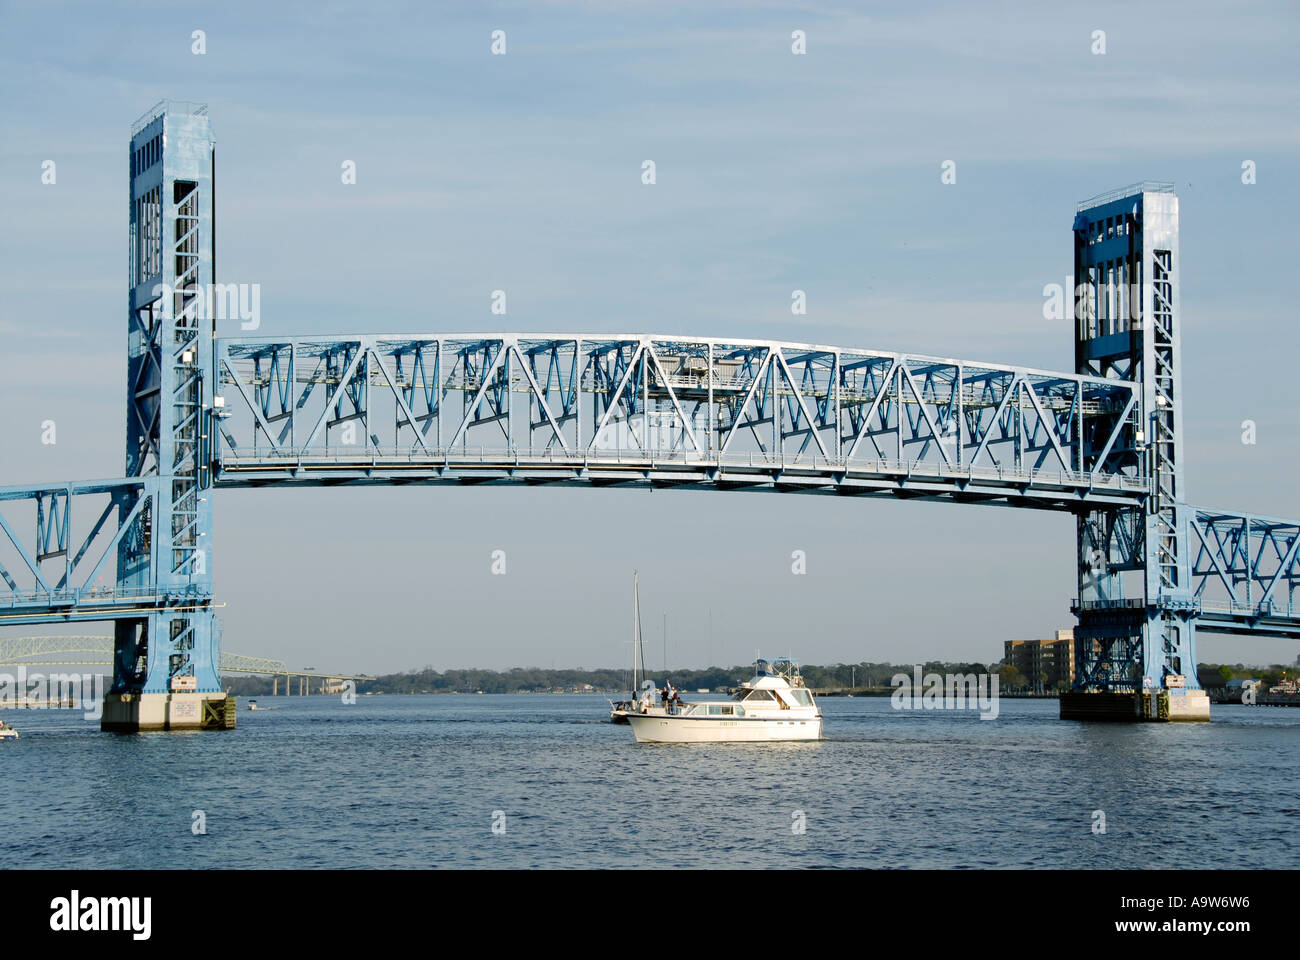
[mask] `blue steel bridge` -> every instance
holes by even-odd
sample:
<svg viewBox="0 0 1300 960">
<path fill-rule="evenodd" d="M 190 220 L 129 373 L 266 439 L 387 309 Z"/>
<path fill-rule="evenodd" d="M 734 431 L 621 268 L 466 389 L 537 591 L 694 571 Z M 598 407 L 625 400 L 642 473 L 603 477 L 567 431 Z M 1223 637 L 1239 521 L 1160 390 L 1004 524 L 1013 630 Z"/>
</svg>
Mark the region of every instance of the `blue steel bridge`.
<svg viewBox="0 0 1300 960">
<path fill-rule="evenodd" d="M 130 140 L 130 283 L 125 314 L 128 353 L 126 474 L 120 478 L 0 489 L 0 625 L 106 620 L 115 623 L 113 700 L 219 693 L 220 634 L 212 590 L 213 489 L 224 487 L 510 484 L 659 487 L 927 500 L 1070 512 L 1075 515 L 1077 690 L 1110 693 L 1196 690 L 1195 630 L 1300 638 L 1296 597 L 1300 527 L 1292 521 L 1203 508 L 1188 502 L 1183 458 L 1177 198 L 1168 184 L 1144 183 L 1079 204 L 1073 212 L 1074 317 L 1060 322 L 1074 349 L 1068 372 L 826 345 L 652 334 L 421 333 L 216 338 L 213 318 L 239 291 L 214 282 L 212 179 L 215 149 L 205 106 L 167 101 L 137 121 Z M 105 711 L 106 727 L 132 727 Z"/>
</svg>

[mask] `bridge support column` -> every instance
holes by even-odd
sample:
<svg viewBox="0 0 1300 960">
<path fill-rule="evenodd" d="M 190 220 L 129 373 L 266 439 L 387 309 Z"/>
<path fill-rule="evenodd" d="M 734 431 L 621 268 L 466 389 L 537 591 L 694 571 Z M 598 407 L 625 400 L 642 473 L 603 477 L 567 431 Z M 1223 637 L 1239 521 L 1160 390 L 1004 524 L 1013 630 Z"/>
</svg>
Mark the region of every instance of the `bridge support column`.
<svg viewBox="0 0 1300 960">
<path fill-rule="evenodd" d="M 1120 693 L 1096 691 L 1071 691 L 1061 696 L 1061 720 L 1093 721 L 1153 722 L 1207 721 L 1211 718 L 1208 695 L 1203 690 L 1185 691 L 1183 696 L 1174 696 L 1172 690 L 1157 690 L 1132 693 Z"/>
<path fill-rule="evenodd" d="M 1147 606 L 1144 601 L 1085 601 L 1075 608 L 1079 619 L 1074 633 L 1076 673 L 1074 689 L 1061 697 L 1061 719 L 1076 720 L 1183 721 L 1209 721 L 1210 713 L 1209 698 L 1196 681 L 1195 621 L 1189 612 Z M 1113 587 L 1117 572 L 1098 570 L 1092 581 L 1094 589 Z"/>
<path fill-rule="evenodd" d="M 216 668 L 219 658 L 220 623 L 210 610 L 169 610 L 115 623 L 113 683 L 105 697 L 100 729 L 115 732 L 133 732 L 182 729 L 229 729 L 235 727 L 235 699 L 223 693 Z"/>
</svg>

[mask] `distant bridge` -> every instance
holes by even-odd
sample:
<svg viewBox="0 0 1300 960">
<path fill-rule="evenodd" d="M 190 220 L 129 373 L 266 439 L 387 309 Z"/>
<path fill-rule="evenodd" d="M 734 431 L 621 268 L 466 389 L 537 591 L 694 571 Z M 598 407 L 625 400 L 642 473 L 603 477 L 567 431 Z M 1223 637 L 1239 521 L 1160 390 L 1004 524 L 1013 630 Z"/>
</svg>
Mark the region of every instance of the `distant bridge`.
<svg viewBox="0 0 1300 960">
<path fill-rule="evenodd" d="M 113 663 L 113 638 L 109 636 L 78 636 L 0 638 L 0 667 L 48 665 L 82 665 L 112 667 Z M 218 672 L 276 677 L 316 678 L 330 680 L 353 680 L 374 679 L 366 675 L 353 675 L 289 670 L 284 661 L 253 657 L 222 651 Z"/>
</svg>

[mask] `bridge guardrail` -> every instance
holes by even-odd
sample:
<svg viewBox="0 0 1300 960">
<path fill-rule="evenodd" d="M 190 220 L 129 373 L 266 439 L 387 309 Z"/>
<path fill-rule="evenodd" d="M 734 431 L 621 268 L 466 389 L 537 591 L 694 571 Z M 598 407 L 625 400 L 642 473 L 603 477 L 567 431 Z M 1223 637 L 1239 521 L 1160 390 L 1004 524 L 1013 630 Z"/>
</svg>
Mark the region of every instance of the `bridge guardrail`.
<svg viewBox="0 0 1300 960">
<path fill-rule="evenodd" d="M 188 599 L 200 600 L 209 598 L 209 593 L 197 587 L 179 586 L 163 593 L 155 586 L 136 588 L 110 587 L 93 587 L 81 589 L 12 591 L 0 594 L 0 609 L 39 605 L 54 608 L 64 607 L 91 608 L 98 606 L 108 607 L 157 604 Z"/>
<path fill-rule="evenodd" d="M 306 469 L 316 466 L 372 468 L 396 465 L 424 466 L 449 469 L 498 469 L 502 467 L 555 467 L 579 469 L 598 466 L 640 469 L 675 465 L 700 471 L 730 468 L 769 471 L 804 470 L 821 474 L 869 473 L 932 477 L 952 481 L 979 479 L 1008 483 L 1051 484 L 1063 487 L 1078 485 L 1144 495 L 1150 488 L 1149 478 L 1111 474 L 1050 470 L 1014 470 L 999 466 L 946 465 L 927 460 L 896 460 L 880 458 L 831 458 L 814 455 L 795 458 L 754 454 L 699 454 L 692 451 L 671 450 L 642 452 L 591 448 L 581 451 L 535 451 L 481 446 L 477 449 L 440 449 L 427 452 L 417 449 L 373 448 L 367 453 L 341 453 L 337 447 L 279 451 L 268 450 L 249 455 L 223 452 L 218 461 L 221 470 L 234 471 L 256 467 L 279 466 Z"/>
<path fill-rule="evenodd" d="M 1282 619 L 1292 619 L 1300 617 L 1300 609 L 1292 602 L 1280 602 L 1270 599 L 1262 602 L 1213 599 L 1209 598 L 1194 598 L 1185 605 L 1198 615 L 1213 614 L 1224 614 L 1251 618 L 1260 617 L 1274 617 Z M 1129 598 L 1110 600 L 1081 600 L 1076 597 L 1072 604 L 1073 610 L 1138 609 L 1146 608 L 1147 604 L 1144 599 Z"/>
</svg>

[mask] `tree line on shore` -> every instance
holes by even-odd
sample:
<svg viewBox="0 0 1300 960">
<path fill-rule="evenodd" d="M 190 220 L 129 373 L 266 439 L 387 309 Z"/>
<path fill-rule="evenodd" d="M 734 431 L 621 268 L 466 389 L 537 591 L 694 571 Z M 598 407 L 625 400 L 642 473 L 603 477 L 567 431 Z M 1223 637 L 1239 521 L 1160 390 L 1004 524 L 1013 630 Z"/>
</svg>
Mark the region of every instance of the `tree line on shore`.
<svg viewBox="0 0 1300 960">
<path fill-rule="evenodd" d="M 504 671 L 473 669 L 439 671 L 429 668 L 379 676 L 355 682 L 358 694 L 469 693 L 536 693 L 584 690 L 609 694 L 627 693 L 631 680 L 630 669 L 572 669 L 514 668 Z M 810 665 L 800 667 L 806 685 L 814 689 L 890 689 L 890 679 L 899 672 L 911 677 L 916 665 L 862 662 L 857 664 Z M 646 671 L 645 677 L 661 688 L 666 679 L 681 691 L 716 690 L 735 686 L 753 676 L 753 665 Z M 222 679 L 229 692 L 242 696 L 265 696 L 271 694 L 272 678 L 227 676 Z M 986 673 L 998 665 L 931 661 L 923 665 L 923 673 Z"/>
<path fill-rule="evenodd" d="M 586 691 L 617 695 L 628 691 L 631 678 L 629 669 L 573 669 L 514 668 L 504 671 L 473 669 L 439 671 L 429 667 L 356 681 L 357 694 L 474 693 L 537 693 Z M 912 677 L 917 665 L 862 662 L 855 664 L 808 665 L 801 668 L 806 685 L 816 690 L 889 691 L 895 674 Z M 752 676 L 753 665 L 649 671 L 644 676 L 660 687 L 669 679 L 677 689 L 690 692 L 702 689 L 712 691 L 733 687 Z M 928 661 L 921 665 L 922 674 L 998 674 L 1000 692 L 1015 693 L 1036 689 L 1034 683 L 1012 666 L 995 663 Z M 1300 673 L 1300 667 L 1276 664 L 1266 667 L 1239 665 L 1200 664 L 1197 673 L 1202 687 L 1219 686 L 1234 678 L 1258 678 L 1268 686 Z M 229 692 L 239 696 L 268 696 L 272 689 L 272 678 L 225 676 L 222 683 Z M 284 691 L 281 677 L 279 693 Z"/>
</svg>

